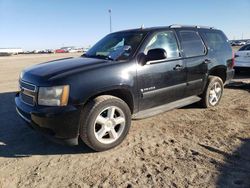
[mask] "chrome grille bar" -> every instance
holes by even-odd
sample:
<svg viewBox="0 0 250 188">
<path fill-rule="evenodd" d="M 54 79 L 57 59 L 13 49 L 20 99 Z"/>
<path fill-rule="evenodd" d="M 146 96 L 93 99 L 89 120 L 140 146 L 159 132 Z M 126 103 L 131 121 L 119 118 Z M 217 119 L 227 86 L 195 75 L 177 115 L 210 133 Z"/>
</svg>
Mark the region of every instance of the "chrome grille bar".
<svg viewBox="0 0 250 188">
<path fill-rule="evenodd" d="M 26 82 L 22 80 L 19 80 L 20 93 L 20 97 L 22 101 L 23 102 L 28 105 L 33 106 L 35 105 L 36 101 L 37 90 L 37 86 L 36 86 L 33 84 Z"/>
</svg>

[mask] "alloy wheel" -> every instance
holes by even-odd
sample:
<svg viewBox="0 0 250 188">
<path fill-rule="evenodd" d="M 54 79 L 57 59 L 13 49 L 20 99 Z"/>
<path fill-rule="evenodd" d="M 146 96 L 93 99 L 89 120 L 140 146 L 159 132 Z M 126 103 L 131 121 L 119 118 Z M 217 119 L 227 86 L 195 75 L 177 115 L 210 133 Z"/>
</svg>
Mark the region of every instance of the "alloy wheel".
<svg viewBox="0 0 250 188">
<path fill-rule="evenodd" d="M 104 144 L 110 144 L 116 141 L 122 134 L 124 130 L 126 122 L 124 112 L 119 108 L 115 106 L 110 106 L 101 111 L 101 112 L 96 118 L 94 126 L 94 132 L 96 139 L 100 142 Z"/>
<path fill-rule="evenodd" d="M 215 82 L 211 88 L 209 92 L 209 103 L 213 106 L 215 106 L 219 101 L 221 97 L 222 90 L 221 85 L 217 82 Z"/>
</svg>

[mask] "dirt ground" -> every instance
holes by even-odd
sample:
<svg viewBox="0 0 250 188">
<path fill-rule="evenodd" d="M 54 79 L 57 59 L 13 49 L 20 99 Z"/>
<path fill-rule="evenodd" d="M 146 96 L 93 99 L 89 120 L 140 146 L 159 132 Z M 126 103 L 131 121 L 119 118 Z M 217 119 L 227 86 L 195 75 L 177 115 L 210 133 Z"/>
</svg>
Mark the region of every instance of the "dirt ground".
<svg viewBox="0 0 250 188">
<path fill-rule="evenodd" d="M 92 151 L 83 144 L 75 147 L 70 147 L 58 145 L 51 142 L 38 133 L 28 128 L 25 124 L 17 115 L 15 111 L 14 96 L 17 89 L 17 82 L 20 71 L 25 67 L 41 62 L 62 57 L 72 56 L 72 54 L 54 54 L 50 55 L 23 55 L 8 57 L 0 57 L 0 187 L 8 188 L 19 187 L 86 187 L 92 186 L 97 187 L 212 187 L 250 187 L 250 73 L 246 73 L 234 80 L 234 84 L 224 90 L 224 96 L 219 106 L 209 109 L 202 109 L 196 104 L 164 113 L 144 120 L 133 121 L 129 134 L 122 144 L 114 149 L 105 152 L 97 153 Z M 74 57 L 80 54 L 73 54 Z"/>
</svg>

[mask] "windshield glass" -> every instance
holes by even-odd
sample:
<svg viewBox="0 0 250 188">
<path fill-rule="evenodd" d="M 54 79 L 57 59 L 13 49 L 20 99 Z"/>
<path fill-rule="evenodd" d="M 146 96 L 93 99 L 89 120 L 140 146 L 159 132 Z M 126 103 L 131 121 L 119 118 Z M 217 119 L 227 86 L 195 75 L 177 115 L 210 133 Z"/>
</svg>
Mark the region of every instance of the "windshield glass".
<svg viewBox="0 0 250 188">
<path fill-rule="evenodd" d="M 121 32 L 117 33 L 113 33 L 108 35 L 101 40 L 96 44 L 83 56 L 87 57 L 100 58 L 105 59 L 122 61 L 120 60 L 126 60 L 133 56 L 133 55 L 141 42 L 145 36 L 145 32 Z"/>
<path fill-rule="evenodd" d="M 248 45 L 246 45 L 240 48 L 239 51 L 249 51 L 250 49 L 250 44 Z"/>
</svg>

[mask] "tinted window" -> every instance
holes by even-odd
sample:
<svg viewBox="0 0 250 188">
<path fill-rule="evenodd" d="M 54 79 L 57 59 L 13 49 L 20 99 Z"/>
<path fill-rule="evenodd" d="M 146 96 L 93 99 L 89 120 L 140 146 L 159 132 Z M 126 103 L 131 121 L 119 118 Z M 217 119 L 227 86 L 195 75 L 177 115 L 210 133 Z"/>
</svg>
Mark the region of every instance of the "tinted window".
<svg viewBox="0 0 250 188">
<path fill-rule="evenodd" d="M 229 43 L 228 43 L 227 39 L 224 35 L 224 34 L 220 32 L 216 32 L 206 31 L 204 33 L 207 40 L 208 47 L 212 50 L 215 51 L 220 51 L 225 50 L 229 47 L 230 47 Z"/>
<path fill-rule="evenodd" d="M 181 40 L 182 47 L 187 58 L 188 57 L 192 57 L 197 56 L 204 55 L 206 51 L 205 48 L 205 47 L 201 39 L 201 38 L 197 32 L 193 31 L 182 31 L 180 32 Z"/>
<path fill-rule="evenodd" d="M 238 50 L 241 51 L 250 51 L 250 45 L 246 45 L 242 47 Z"/>
<path fill-rule="evenodd" d="M 178 45 L 176 40 L 175 35 L 172 31 L 163 31 L 165 32 L 160 32 L 155 34 L 147 45 L 146 48 L 146 55 L 149 50 L 157 48 L 161 48 L 165 50 L 167 53 L 167 58 L 178 58 L 180 54 L 179 52 Z"/>
</svg>

